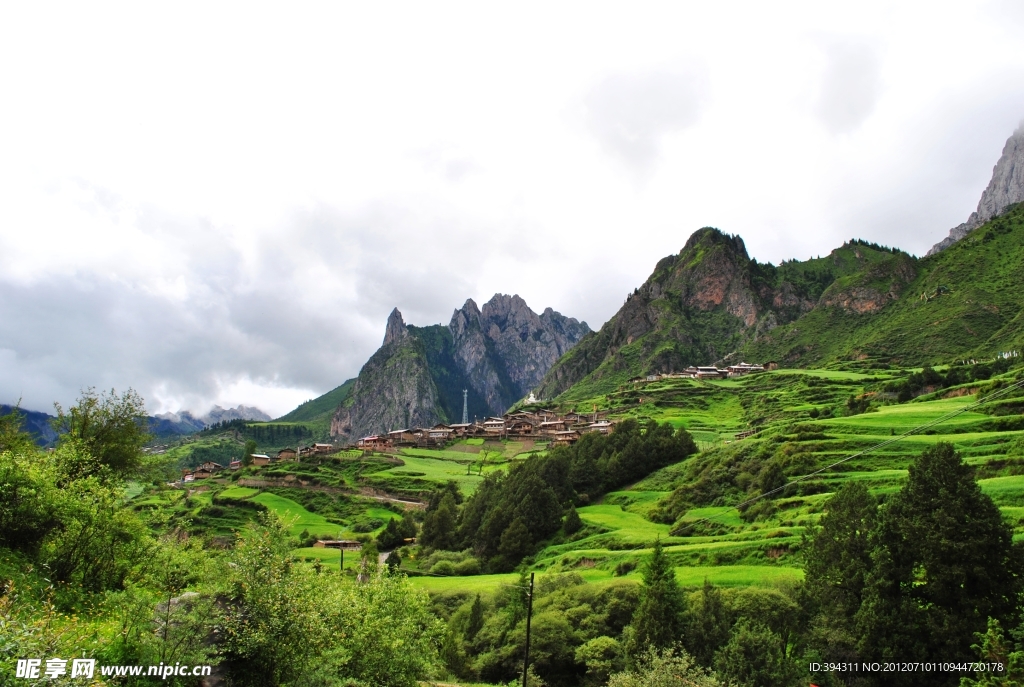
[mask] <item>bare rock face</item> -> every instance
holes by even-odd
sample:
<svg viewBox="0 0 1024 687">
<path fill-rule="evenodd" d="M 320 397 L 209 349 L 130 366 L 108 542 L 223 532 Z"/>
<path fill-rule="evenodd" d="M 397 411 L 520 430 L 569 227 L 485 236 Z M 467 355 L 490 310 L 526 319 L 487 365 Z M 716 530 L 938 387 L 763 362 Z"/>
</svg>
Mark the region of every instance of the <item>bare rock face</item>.
<svg viewBox="0 0 1024 687">
<path fill-rule="evenodd" d="M 414 426 L 431 426 L 443 418 L 439 406 L 437 389 L 417 340 L 410 335 L 399 312 L 396 307 L 388 318 L 384 343 L 363 367 L 347 400 L 334 414 L 331 425 L 331 436 L 353 439 L 370 434 Z"/>
<path fill-rule="evenodd" d="M 349 439 L 392 430 L 461 420 L 462 390 L 467 389 L 472 415 L 499 415 L 535 387 L 558 358 L 590 331 L 587 325 L 548 309 L 537 316 L 518 295 L 497 294 L 480 309 L 472 299 L 455 311 L 448 326 L 436 325 L 425 327 L 407 326 L 397 308 L 389 315 L 383 345 L 361 370 L 350 396 L 332 417 L 331 435 Z"/>
<path fill-rule="evenodd" d="M 590 331 L 586 323 L 560 314 L 549 307 L 538 316 L 519 295 L 495 294 L 481 309 L 469 298 L 461 309 L 455 311 L 448 326 L 452 340 L 453 356 L 470 387 L 486 400 L 487 412 L 498 415 L 538 385 L 552 365 Z"/>
<path fill-rule="evenodd" d="M 384 340 L 382 345 L 386 346 L 392 343 L 401 341 L 408 336 L 408 331 L 401 313 L 396 306 L 389 315 L 387 322 Z"/>
<path fill-rule="evenodd" d="M 993 175 L 988 186 L 983 192 L 976 211 L 972 213 L 966 222 L 951 229 L 949 235 L 930 249 L 926 255 L 935 254 L 947 248 L 990 219 L 1002 213 L 1012 204 L 1024 202 L 1024 121 L 1005 144 L 1001 157 L 993 169 Z"/>
</svg>

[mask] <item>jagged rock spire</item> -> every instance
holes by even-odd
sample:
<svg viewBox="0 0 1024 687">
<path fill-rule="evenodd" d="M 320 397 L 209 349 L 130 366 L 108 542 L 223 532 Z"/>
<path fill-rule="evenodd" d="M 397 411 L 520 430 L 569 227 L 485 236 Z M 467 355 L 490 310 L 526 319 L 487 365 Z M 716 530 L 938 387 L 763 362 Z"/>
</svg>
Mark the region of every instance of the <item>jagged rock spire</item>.
<svg viewBox="0 0 1024 687">
<path fill-rule="evenodd" d="M 383 345 L 386 346 L 390 343 L 400 340 L 408 336 L 408 331 L 401 313 L 396 306 L 392 311 L 388 317 Z"/>
</svg>

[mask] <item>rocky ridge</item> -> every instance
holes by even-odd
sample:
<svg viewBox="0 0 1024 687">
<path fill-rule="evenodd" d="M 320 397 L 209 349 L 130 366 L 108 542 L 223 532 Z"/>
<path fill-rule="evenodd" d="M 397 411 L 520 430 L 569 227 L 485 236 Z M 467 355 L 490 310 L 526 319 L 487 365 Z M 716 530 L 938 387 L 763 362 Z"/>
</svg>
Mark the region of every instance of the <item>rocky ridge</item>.
<svg viewBox="0 0 1024 687">
<path fill-rule="evenodd" d="M 440 421 L 456 422 L 462 419 L 463 389 L 467 390 L 470 417 L 500 414 L 538 385 L 549 368 L 590 330 L 587 325 L 548 308 L 538 315 L 517 295 L 496 294 L 481 308 L 471 299 L 454 312 L 448 325 L 421 327 L 406 325 L 397 307 L 388 318 L 383 345 L 362 368 L 350 395 L 332 417 L 331 435 L 350 439 L 369 434 L 412 426 L 428 426 Z"/>
<path fill-rule="evenodd" d="M 876 312 L 898 297 L 915 275 L 914 259 L 903 253 L 861 242 L 850 242 L 826 257 L 804 262 L 791 261 L 777 267 L 750 259 L 742 239 L 707 227 L 692 234 L 679 254 L 662 259 L 646 282 L 626 298 L 626 303 L 598 332 L 588 335 L 547 373 L 538 393 L 551 398 L 586 380 L 582 393 L 604 393 L 633 376 L 655 372 L 667 372 L 728 359 L 751 342 L 821 306 L 857 313 Z"/>
<path fill-rule="evenodd" d="M 950 230 L 949 235 L 930 249 L 926 255 L 932 255 L 949 247 L 992 218 L 1003 213 L 1010 206 L 1024 201 L 1024 121 L 1007 141 L 1000 158 L 993 169 L 993 174 L 988 186 L 983 192 L 976 211 L 971 214 L 967 221 Z"/>
</svg>

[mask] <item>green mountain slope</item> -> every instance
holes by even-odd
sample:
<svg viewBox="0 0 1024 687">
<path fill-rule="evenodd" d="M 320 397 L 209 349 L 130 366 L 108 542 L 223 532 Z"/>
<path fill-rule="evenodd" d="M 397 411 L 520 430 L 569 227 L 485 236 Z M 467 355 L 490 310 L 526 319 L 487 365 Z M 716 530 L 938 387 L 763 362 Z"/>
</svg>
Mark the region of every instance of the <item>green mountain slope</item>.
<svg viewBox="0 0 1024 687">
<path fill-rule="evenodd" d="M 540 396 L 551 398 L 567 392 L 566 398 L 584 398 L 614 390 L 630 377 L 651 372 L 666 372 L 719 361 L 781 325 L 796 320 L 823 302 L 862 312 L 874 312 L 898 296 L 915 275 L 914 259 L 904 253 L 854 240 L 821 259 L 786 262 L 779 266 L 759 263 L 748 256 L 742 239 L 708 227 L 693 233 L 680 253 L 661 260 L 648 280 L 629 297 L 621 309 L 598 332 L 587 335 L 547 373 L 540 387 Z"/>
<path fill-rule="evenodd" d="M 851 300 L 870 276 L 870 271 L 837 281 L 824 293 L 818 306 L 792 323 L 776 328 L 743 347 L 740 355 L 753 360 L 776 360 L 787 366 L 804 366 L 870 359 L 892 364 L 911 365 L 946 362 L 969 357 L 989 358 L 1001 352 L 1024 347 L 1024 307 L 1019 291 L 1024 268 L 1024 206 L 1015 206 L 940 253 L 913 262 L 916 275 L 898 297 L 877 310 L 858 311 Z"/>
<path fill-rule="evenodd" d="M 274 420 L 278 422 L 290 422 L 329 421 L 331 416 L 337 409 L 349 396 L 356 380 L 354 378 L 346 381 L 341 385 L 317 398 L 305 402 L 285 415 Z"/>
</svg>

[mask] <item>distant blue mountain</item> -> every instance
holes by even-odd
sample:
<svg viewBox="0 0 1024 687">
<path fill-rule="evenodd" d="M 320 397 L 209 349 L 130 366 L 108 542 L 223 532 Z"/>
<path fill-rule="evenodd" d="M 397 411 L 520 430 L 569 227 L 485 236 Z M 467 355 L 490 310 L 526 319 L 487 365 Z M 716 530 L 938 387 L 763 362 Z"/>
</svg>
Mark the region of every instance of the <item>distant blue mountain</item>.
<svg viewBox="0 0 1024 687">
<path fill-rule="evenodd" d="M 0 415 L 6 415 L 16 411 L 22 416 L 24 429 L 31 434 L 38 445 L 47 446 L 55 442 L 58 435 L 49 423 L 54 417 L 43 412 L 27 410 L 4 404 L 0 404 Z"/>
<path fill-rule="evenodd" d="M 148 417 L 149 432 L 159 438 L 189 435 L 196 433 L 215 423 L 235 419 L 266 421 L 271 419 L 267 414 L 257 408 L 241 405 L 235 408 L 225 409 L 216 406 L 205 416 L 197 417 L 187 410 L 176 413 L 166 413 Z M 50 423 L 55 417 L 44 412 L 28 410 L 0 403 L 0 415 L 5 415 L 15 411 L 22 415 L 24 429 L 31 434 L 39 446 L 49 446 L 55 443 L 58 436 Z"/>
</svg>

